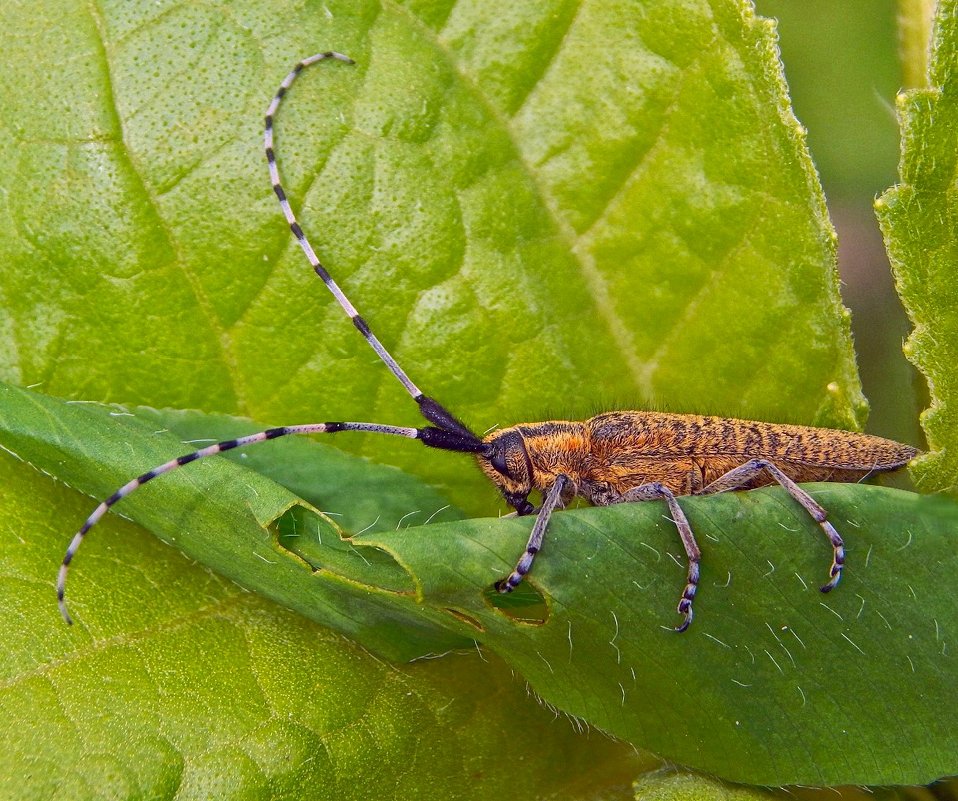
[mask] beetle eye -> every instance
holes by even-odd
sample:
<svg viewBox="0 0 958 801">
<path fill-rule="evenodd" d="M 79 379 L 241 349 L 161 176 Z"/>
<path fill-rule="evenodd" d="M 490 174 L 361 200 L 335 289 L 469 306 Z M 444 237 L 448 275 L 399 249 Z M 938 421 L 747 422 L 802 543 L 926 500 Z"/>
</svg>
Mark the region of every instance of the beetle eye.
<svg viewBox="0 0 958 801">
<path fill-rule="evenodd" d="M 490 457 L 490 462 L 494 469 L 501 474 L 508 477 L 509 475 L 508 469 L 505 462 L 504 453 L 498 450 Z"/>
</svg>

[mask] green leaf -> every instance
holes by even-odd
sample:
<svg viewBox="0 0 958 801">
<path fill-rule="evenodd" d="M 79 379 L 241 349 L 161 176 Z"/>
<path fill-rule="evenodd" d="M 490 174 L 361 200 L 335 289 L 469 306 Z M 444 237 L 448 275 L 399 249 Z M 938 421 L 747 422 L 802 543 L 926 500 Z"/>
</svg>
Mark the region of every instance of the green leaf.
<svg viewBox="0 0 958 801">
<path fill-rule="evenodd" d="M 938 7 L 927 89 L 917 89 L 899 95 L 898 106 L 902 131 L 902 153 L 899 168 L 901 184 L 889 190 L 875 203 L 901 299 L 916 328 L 905 345 L 906 356 L 920 369 L 928 381 L 932 404 L 921 417 L 931 451 L 913 464 L 912 472 L 917 484 L 926 491 L 954 490 L 958 483 L 958 363 L 958 242 L 953 220 L 957 210 L 953 190 L 958 148 L 958 6 L 954 0 L 942 0 Z"/>
<path fill-rule="evenodd" d="M 139 489 L 117 507 L 215 570 L 353 636 L 366 646 L 400 659 L 481 642 L 502 655 L 549 704 L 668 759 L 733 780 L 760 784 L 923 783 L 956 770 L 958 715 L 950 701 L 954 675 L 948 652 L 950 622 L 958 618 L 958 599 L 940 590 L 958 566 L 951 535 L 958 523 L 958 505 L 949 500 L 866 486 L 813 485 L 813 491 L 847 539 L 848 569 L 840 587 L 826 599 L 815 590 L 825 578 L 831 549 L 808 515 L 777 489 L 681 500 L 703 547 L 703 575 L 693 628 L 681 637 L 670 630 L 684 577 L 684 560 L 674 527 L 656 503 L 558 513 L 527 587 L 537 587 L 546 605 L 496 608 L 492 583 L 510 570 L 528 535 L 529 520 L 471 520 L 363 534 L 343 545 L 335 528 L 301 501 L 295 527 L 278 525 L 271 539 L 263 521 L 290 506 L 290 495 L 258 474 L 215 457 Z M 85 404 L 68 404 L 14 388 L 3 389 L 0 445 L 84 488 L 113 484 L 136 461 L 159 462 L 184 449 L 150 424 Z M 110 526 L 101 525 L 83 552 L 71 591 L 83 629 L 95 640 L 108 639 L 117 622 L 144 629 L 175 614 L 181 605 L 179 585 L 146 575 L 153 590 L 134 598 L 102 587 L 124 587 L 132 565 L 96 562 L 110 542 Z M 355 460 L 317 445 L 303 441 L 297 457 L 320 478 L 331 470 L 356 470 Z M 286 453 L 260 445 L 258 466 L 281 472 Z M 69 529 L 52 544 L 57 554 L 32 566 L 51 581 Z M 402 503 L 383 481 L 386 508 Z M 53 592 L 43 602 L 53 616 Z M 398 471 L 369 467 L 386 477 Z"/>
<path fill-rule="evenodd" d="M 343 548 L 337 529 L 301 503 L 297 532 L 309 543 L 297 551 L 316 571 L 290 555 L 289 526 L 270 539 L 264 521 L 289 508 L 289 495 L 259 475 L 215 457 L 139 490 L 118 507 L 217 571 L 353 636 L 396 659 L 480 641 L 499 652 L 549 703 L 669 759 L 739 781 L 758 783 L 920 783 L 953 771 L 958 744 L 948 733 L 929 740 L 923 734 L 931 725 L 958 732 L 948 700 L 954 682 L 947 655 L 948 623 L 958 615 L 954 598 L 939 591 L 957 565 L 949 535 L 958 521 L 954 503 L 876 488 L 821 485 L 815 491 L 849 541 L 849 569 L 841 587 L 825 602 L 813 589 L 825 576 L 829 546 L 804 513 L 776 490 L 682 501 L 705 549 L 697 622 L 681 637 L 668 629 L 684 575 L 675 531 L 655 503 L 557 514 L 531 581 L 545 595 L 546 609 L 512 609 L 511 617 L 490 606 L 490 584 L 509 570 L 528 534 L 528 520 L 464 521 L 364 535 Z M 159 462 L 185 449 L 178 442 L 120 411 L 61 402 L 7 386 L 0 397 L 0 445 L 86 489 L 116 484 L 134 461 Z M 116 525 L 100 525 L 84 551 L 75 592 L 80 623 L 93 641 L 110 641 L 116 626 L 165 629 L 163 621 L 183 615 L 182 586 L 139 568 L 149 586 L 138 596 L 127 588 L 130 565 L 96 563 Z M 322 479 L 332 471 L 356 471 L 356 460 L 310 442 L 299 442 L 297 471 Z M 266 472 L 282 471 L 289 454 L 261 445 L 256 464 Z M 194 415 L 147 413 L 150 420 L 196 426 Z M 409 571 L 410 581 L 396 576 L 396 564 L 368 545 L 381 545 Z M 30 564 L 52 580 L 57 554 Z M 384 508 L 402 506 L 383 479 Z M 370 473 L 395 479 L 398 470 L 369 466 Z M 53 594 L 32 600 L 53 614 Z M 545 611 L 545 624 L 518 623 L 512 617 L 534 618 Z M 63 548 L 66 533 L 61 531 L 49 548 Z M 120 576 L 123 593 L 106 591 Z M 411 609 L 413 590 L 425 604 Z"/>
<path fill-rule="evenodd" d="M 778 487 L 681 501 L 704 552 L 694 625 L 682 636 L 670 629 L 680 621 L 674 610 L 685 582 L 685 559 L 675 528 L 657 502 L 578 510 L 555 515 L 530 580 L 545 598 L 546 622 L 521 624 L 490 604 L 490 584 L 510 571 L 528 538 L 529 520 L 470 521 L 367 535 L 358 539 L 388 550 L 410 573 L 427 608 L 455 611 L 459 629 L 497 651 L 552 705 L 668 759 L 734 781 L 755 784 L 923 784 L 958 771 L 958 708 L 953 704 L 955 673 L 952 642 L 958 617 L 958 597 L 946 590 L 958 565 L 954 544 L 958 505 L 952 500 L 869 486 L 822 484 L 808 486 L 846 540 L 849 561 L 841 585 L 826 598 L 817 591 L 826 579 L 832 551 L 819 526 Z"/>
<path fill-rule="evenodd" d="M 789 798 L 799 801 L 929 801 L 934 797 L 949 797 L 947 786 L 940 784 L 931 789 L 919 787 L 849 787 L 816 789 L 812 788 L 782 788 L 777 791 L 725 784 L 712 778 L 691 774 L 678 774 L 670 770 L 663 769 L 644 776 L 634 784 L 636 801 L 768 801 L 775 798 Z"/>
<path fill-rule="evenodd" d="M 692 774 L 678 774 L 665 770 L 646 775 L 636 782 L 634 788 L 637 801 L 768 801 L 776 797 L 771 791 L 745 787 L 729 786 L 714 779 Z"/>
<path fill-rule="evenodd" d="M 0 795 L 5 799 L 217 798 L 378 799 L 425 798 L 442 786 L 444 798 L 536 797 L 591 798 L 602 788 L 610 794 L 651 762 L 607 738 L 578 736 L 566 721 L 528 701 L 525 688 L 496 657 L 471 651 L 399 667 L 382 662 L 358 646 L 176 557 L 143 529 L 112 516 L 101 525 L 101 548 L 91 548 L 83 560 L 83 583 L 97 591 L 80 627 L 65 628 L 54 607 L 50 568 L 61 554 L 64 522 L 83 518 L 89 500 L 0 453 L 0 638 Z"/>
</svg>

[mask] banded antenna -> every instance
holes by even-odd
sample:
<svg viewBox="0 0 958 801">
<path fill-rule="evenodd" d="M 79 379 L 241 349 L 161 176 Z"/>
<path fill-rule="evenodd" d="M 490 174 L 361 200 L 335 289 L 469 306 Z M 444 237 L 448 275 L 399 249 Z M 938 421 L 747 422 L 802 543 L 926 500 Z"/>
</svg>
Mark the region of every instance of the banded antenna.
<svg viewBox="0 0 958 801">
<path fill-rule="evenodd" d="M 56 588 L 59 609 L 67 624 L 73 624 L 65 600 L 65 588 L 69 566 L 88 532 L 112 506 L 151 480 L 199 459 L 283 436 L 357 431 L 405 437 L 419 440 L 426 446 L 450 451 L 485 454 L 490 449 L 479 437 L 435 400 L 421 391 L 382 344 L 319 260 L 296 218 L 281 182 L 274 151 L 273 123 L 281 102 L 298 75 L 308 66 L 321 61 L 332 59 L 351 65 L 356 62 L 339 52 L 327 51 L 309 57 L 299 62 L 284 79 L 268 107 L 265 118 L 264 145 L 271 183 L 290 228 L 312 267 L 380 359 L 416 402 L 423 417 L 433 425 L 417 428 L 358 422 L 329 422 L 278 427 L 235 439 L 223 441 L 173 459 L 129 481 L 96 507 L 70 542 L 58 573 Z"/>
</svg>

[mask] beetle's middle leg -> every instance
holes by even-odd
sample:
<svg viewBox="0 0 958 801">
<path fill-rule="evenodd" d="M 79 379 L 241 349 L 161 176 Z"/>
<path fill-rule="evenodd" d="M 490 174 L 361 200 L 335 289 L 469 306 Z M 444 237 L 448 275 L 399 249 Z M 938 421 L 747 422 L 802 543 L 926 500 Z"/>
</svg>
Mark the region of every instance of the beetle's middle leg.
<svg viewBox="0 0 958 801">
<path fill-rule="evenodd" d="M 753 459 L 731 470 L 700 490 L 696 490 L 694 494 L 699 495 L 713 494 L 740 488 L 751 482 L 763 472 L 767 473 L 777 482 L 799 503 L 803 506 L 823 530 L 833 548 L 833 559 L 829 574 L 829 581 L 819 589 L 823 592 L 829 592 L 838 584 L 845 561 L 845 553 L 843 540 L 828 520 L 826 510 L 774 464 L 764 459 Z"/>
<path fill-rule="evenodd" d="M 663 499 L 667 502 L 672 520 L 676 526 L 688 559 L 688 569 L 687 582 L 677 607 L 678 613 L 684 615 L 684 621 L 674 629 L 678 632 L 683 632 L 689 627 L 693 618 L 692 602 L 696 593 L 700 575 L 700 562 L 701 554 L 686 516 L 672 491 L 659 482 L 651 482 L 628 490 L 620 497 L 623 502 L 658 500 Z"/>
</svg>

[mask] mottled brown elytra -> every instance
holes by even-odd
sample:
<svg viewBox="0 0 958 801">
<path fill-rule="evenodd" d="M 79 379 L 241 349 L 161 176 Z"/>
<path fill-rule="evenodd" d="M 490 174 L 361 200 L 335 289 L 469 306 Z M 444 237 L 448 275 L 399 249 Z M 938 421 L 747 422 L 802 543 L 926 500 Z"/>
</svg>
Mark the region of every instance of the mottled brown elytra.
<svg viewBox="0 0 958 801">
<path fill-rule="evenodd" d="M 323 52 L 301 61 L 284 79 L 266 111 L 264 144 L 271 183 L 291 230 L 313 268 L 369 344 L 418 405 L 429 426 L 418 428 L 354 422 L 331 422 L 281 427 L 218 443 L 171 460 L 130 481 L 97 506 L 70 542 L 56 582 L 59 607 L 67 624 L 72 622 L 65 603 L 65 583 L 69 566 L 87 532 L 115 503 L 152 479 L 198 459 L 286 435 L 362 431 L 413 438 L 432 448 L 474 454 L 481 468 L 519 515 L 537 515 L 528 543 L 513 572 L 495 586 L 501 593 L 512 591 L 533 566 L 553 510 L 578 495 L 597 505 L 664 499 L 688 557 L 688 577 L 677 610 L 684 618 L 676 630 L 684 631 L 693 619 L 692 603 L 699 579 L 700 551 L 676 495 L 702 495 L 779 483 L 820 525 L 832 546 L 833 556 L 827 582 L 820 589 L 826 593 L 838 584 L 845 559 L 843 542 L 820 505 L 795 482 L 816 481 L 855 482 L 871 474 L 900 469 L 919 452 L 915 448 L 877 437 L 835 430 L 692 415 L 635 411 L 609 412 L 582 422 L 555 421 L 514 425 L 480 437 L 436 401 L 422 393 L 384 347 L 318 259 L 296 219 L 281 183 L 273 149 L 273 120 L 284 95 L 304 67 L 329 58 L 351 65 L 352 59 L 337 52 Z M 528 498 L 534 489 L 543 493 L 543 503 L 537 511 Z"/>
</svg>

